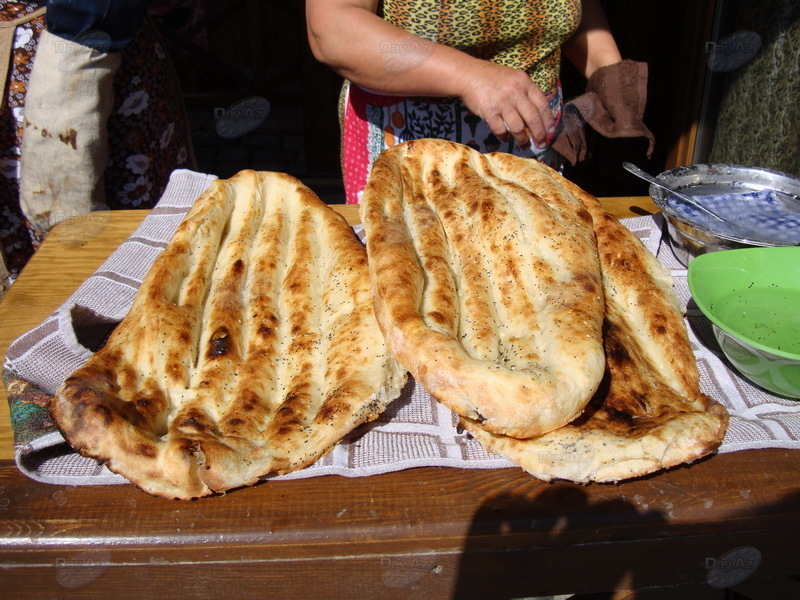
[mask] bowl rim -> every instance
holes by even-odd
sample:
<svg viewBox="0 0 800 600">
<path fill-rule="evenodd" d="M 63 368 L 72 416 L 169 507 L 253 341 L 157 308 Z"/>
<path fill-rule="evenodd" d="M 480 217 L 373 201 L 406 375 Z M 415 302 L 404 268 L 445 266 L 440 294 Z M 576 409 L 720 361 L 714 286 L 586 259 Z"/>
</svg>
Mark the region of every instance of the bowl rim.
<svg viewBox="0 0 800 600">
<path fill-rule="evenodd" d="M 665 200 L 670 196 L 664 189 L 650 183 L 648 192 L 654 203 L 665 215 L 668 219 L 706 234 L 722 240 L 758 247 L 791 247 L 798 244 L 780 242 L 775 242 L 741 237 L 717 231 L 710 227 L 688 220 L 673 210 Z M 715 171 L 729 173 L 740 171 L 745 172 L 756 172 L 790 180 L 797 181 L 800 187 L 800 178 L 786 172 L 765 168 L 735 164 L 719 163 L 692 163 L 694 164 L 679 166 L 659 173 L 656 177 L 660 179 L 666 176 L 677 176 L 694 174 L 698 171 Z M 772 189 L 765 186 L 763 189 Z"/>
<path fill-rule="evenodd" d="M 772 347 L 754 340 L 726 324 L 714 315 L 704 298 L 698 298 L 697 291 L 697 270 L 703 267 L 705 262 L 721 259 L 717 256 L 723 252 L 750 252 L 754 250 L 769 251 L 773 248 L 778 248 L 785 250 L 794 248 L 800 259 L 800 247 L 792 246 L 774 246 L 768 247 L 735 249 L 701 255 L 695 258 L 689 265 L 687 269 L 687 281 L 691 294 L 692 299 L 703 314 L 707 318 L 715 325 L 728 334 L 740 341 L 756 349 L 773 355 L 779 358 L 800 362 L 800 352 L 792 352 Z M 737 291 L 738 288 L 733 288 L 728 291 Z"/>
</svg>

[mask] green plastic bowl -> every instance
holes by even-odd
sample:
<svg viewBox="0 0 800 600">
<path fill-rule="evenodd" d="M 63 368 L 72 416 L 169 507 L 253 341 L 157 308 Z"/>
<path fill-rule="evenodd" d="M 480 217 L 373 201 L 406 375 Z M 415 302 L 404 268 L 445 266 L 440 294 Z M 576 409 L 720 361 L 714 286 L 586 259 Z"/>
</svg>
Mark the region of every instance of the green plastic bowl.
<svg viewBox="0 0 800 600">
<path fill-rule="evenodd" d="M 795 399 L 800 399 L 800 247 L 758 247 L 715 252 L 698 256 L 688 265 L 688 282 L 695 303 L 712 323 L 714 334 L 724 353 L 737 370 L 754 383 L 773 393 Z"/>
</svg>

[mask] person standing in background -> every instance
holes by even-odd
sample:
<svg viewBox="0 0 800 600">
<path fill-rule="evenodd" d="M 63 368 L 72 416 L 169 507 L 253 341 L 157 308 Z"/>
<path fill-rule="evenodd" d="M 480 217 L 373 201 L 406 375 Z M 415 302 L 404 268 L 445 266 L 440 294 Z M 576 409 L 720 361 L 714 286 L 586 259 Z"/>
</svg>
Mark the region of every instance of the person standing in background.
<svg viewBox="0 0 800 600">
<path fill-rule="evenodd" d="M 114 103 L 113 82 L 122 61 L 122 52 L 138 33 L 146 13 L 148 0 L 85 0 L 79 3 L 68 0 L 48 0 L 45 28 L 40 38 L 27 92 L 20 164 L 20 199 L 22 210 L 37 233 L 45 236 L 52 227 L 65 219 L 106 206 L 104 176 L 108 160 L 107 124 Z"/>
<path fill-rule="evenodd" d="M 195 167 L 190 134 L 178 79 L 170 57 L 150 17 L 145 15 L 164 4 L 160 1 L 119 0 L 70 2 L 63 0 L 0 0 L 0 57 L 5 65 L 4 96 L 0 111 L 0 250 L 3 259 L 0 290 L 9 287 L 53 226 L 65 218 L 91 210 L 150 208 L 158 201 L 174 169 Z"/>
</svg>

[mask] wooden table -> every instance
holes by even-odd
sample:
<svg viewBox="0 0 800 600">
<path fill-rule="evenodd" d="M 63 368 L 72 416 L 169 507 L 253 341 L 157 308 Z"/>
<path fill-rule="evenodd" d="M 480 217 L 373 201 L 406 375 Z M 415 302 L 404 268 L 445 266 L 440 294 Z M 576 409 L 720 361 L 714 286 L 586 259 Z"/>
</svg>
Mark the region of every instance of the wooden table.
<svg viewBox="0 0 800 600">
<path fill-rule="evenodd" d="M 712 457 L 695 464 L 622 484 L 580 486 L 565 482 L 543 483 L 514 468 L 484 471 L 426 468 L 356 479 L 328 476 L 288 482 L 271 482 L 218 497 L 183 503 L 154 498 L 129 485 L 81 487 L 40 484 L 25 477 L 15 468 L 7 408 L 0 411 L 0 597 L 5 598 L 305 598 L 506 598 L 561 593 L 617 592 L 616 597 L 722 598 L 724 578 L 746 579 L 734 589 L 754 599 L 800 597 L 800 585 L 786 576 L 800 574 L 800 453 L 780 450 L 747 451 Z M 76 235 L 87 228 L 81 217 L 57 226 L 0 304 L 0 350 L 44 319 L 133 231 L 147 213 L 140 211 L 107 212 L 105 222 L 90 236 Z M 647 198 L 609 198 L 602 201 L 619 218 L 655 211 Z M 352 223 L 358 218 L 354 207 L 337 207 Z M 761 559 L 753 573 L 752 560 Z"/>
</svg>

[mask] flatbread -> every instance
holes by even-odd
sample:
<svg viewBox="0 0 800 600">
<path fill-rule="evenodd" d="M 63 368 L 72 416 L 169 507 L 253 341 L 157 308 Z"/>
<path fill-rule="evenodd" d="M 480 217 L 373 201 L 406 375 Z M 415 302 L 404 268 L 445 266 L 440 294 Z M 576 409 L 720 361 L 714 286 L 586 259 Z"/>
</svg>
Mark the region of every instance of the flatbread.
<svg viewBox="0 0 800 600">
<path fill-rule="evenodd" d="M 253 484 L 266 474 L 291 472 L 311 464 L 360 424 L 373 419 L 399 394 L 408 374 L 387 350 L 372 309 L 366 252 L 345 220 L 296 179 L 280 173 L 245 171 L 228 180 L 217 180 L 196 203 L 147 274 L 128 313 L 101 350 L 66 380 L 52 402 L 51 413 L 68 442 L 84 455 L 94 457 L 151 494 L 173 498 L 194 498 Z"/>
<path fill-rule="evenodd" d="M 430 184 L 438 180 L 443 156 L 456 155 L 464 170 L 472 170 L 483 179 L 487 163 L 499 175 L 514 181 L 532 181 L 531 192 L 553 203 L 556 196 L 569 196 L 588 212 L 602 283 L 593 293 L 602 301 L 602 335 L 604 375 L 579 416 L 549 431 L 528 436 L 502 432 L 487 426 L 488 422 L 439 393 L 438 379 L 429 391 L 460 415 L 462 426 L 491 451 L 507 457 L 538 478 L 604 482 L 619 481 L 696 460 L 717 450 L 729 422 L 725 407 L 700 391 L 698 370 L 683 318 L 683 308 L 674 292 L 670 274 L 628 229 L 603 209 L 597 199 L 541 163 L 504 154 L 488 155 L 482 160 L 470 150 L 447 142 L 428 141 L 390 157 L 376 176 L 376 187 L 364 194 L 368 204 L 361 213 L 379 227 L 366 228 L 376 312 L 390 346 L 415 377 L 420 372 L 422 386 L 429 382 L 423 361 L 436 361 L 436 350 L 421 348 L 419 358 L 413 348 L 427 342 L 433 334 L 420 335 L 417 331 L 436 322 L 423 312 L 392 305 L 392 293 L 414 307 L 428 307 L 428 296 L 436 293 L 438 303 L 453 305 L 449 340 L 460 340 L 472 324 L 459 317 L 459 299 L 467 293 L 456 285 L 442 292 L 437 282 L 458 267 L 449 265 L 450 250 L 439 250 L 439 263 L 426 259 L 432 248 L 454 243 L 415 233 L 413 216 L 420 205 L 431 206 L 423 231 L 439 231 L 438 221 L 448 219 L 436 207 L 468 206 L 475 201 L 468 187 L 447 188 Z M 475 395 L 475 405 L 486 406 L 486 396 L 495 393 L 494 401 L 525 405 L 490 378 L 490 369 L 483 370 L 487 384 L 462 392 Z M 574 209 L 572 222 L 563 218 L 549 235 L 575 243 L 574 229 L 586 220 L 580 209 Z M 509 216 L 529 211 L 527 194 L 505 193 Z M 560 355 L 559 376 L 569 377 L 584 367 L 576 357 Z M 473 365 L 471 356 L 462 365 L 445 363 L 446 368 L 457 374 Z M 474 255 L 479 262 L 485 240 L 474 237 Z M 380 260 L 381 251 L 394 256 L 397 264 L 392 271 L 389 259 Z M 461 376 L 450 378 L 454 385 L 473 385 Z M 561 320 L 578 319 L 581 312 L 564 312 Z M 394 288 L 384 275 L 405 278 Z M 572 259 L 576 254 L 565 246 L 557 250 Z M 480 227 L 475 211 L 467 228 Z M 526 231 L 537 231 L 536 224 L 516 225 Z M 559 391 L 553 391 L 553 403 L 559 402 Z M 493 235 L 491 230 L 482 229 L 481 235 Z M 494 196 L 481 194 L 479 202 Z M 569 336 L 561 344 L 569 347 Z"/>
<path fill-rule="evenodd" d="M 571 188 L 592 213 L 600 249 L 606 305 L 605 342 L 607 373 L 603 384 L 583 415 L 568 425 L 538 438 L 520 440 L 490 434 L 473 421 L 462 419 L 462 425 L 488 449 L 507 457 L 541 480 L 562 479 L 578 482 L 617 482 L 696 460 L 714 452 L 723 440 L 729 417 L 723 406 L 700 391 L 696 362 L 686 331 L 680 303 L 672 288 L 670 275 L 632 233 L 602 208 L 596 198 L 579 189 Z"/>
<path fill-rule="evenodd" d="M 582 412 L 602 380 L 605 362 L 602 344 L 603 300 L 599 259 L 590 216 L 585 207 L 545 170 L 531 166 L 538 164 L 501 153 L 483 155 L 467 147 L 442 140 L 417 140 L 383 151 L 374 164 L 361 202 L 361 218 L 365 230 L 376 314 L 390 350 L 432 396 L 458 414 L 477 421 L 488 431 L 520 438 L 537 436 L 567 424 Z"/>
</svg>

